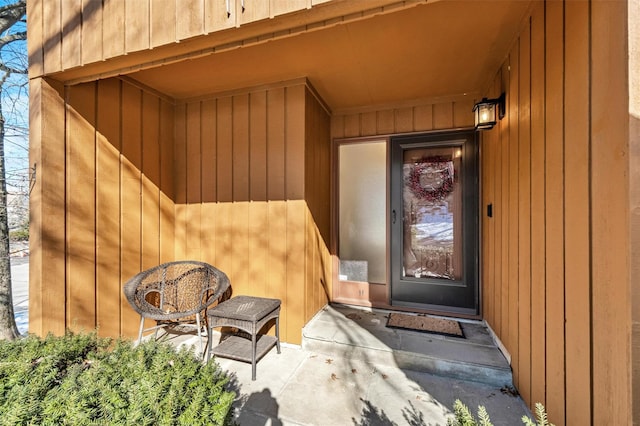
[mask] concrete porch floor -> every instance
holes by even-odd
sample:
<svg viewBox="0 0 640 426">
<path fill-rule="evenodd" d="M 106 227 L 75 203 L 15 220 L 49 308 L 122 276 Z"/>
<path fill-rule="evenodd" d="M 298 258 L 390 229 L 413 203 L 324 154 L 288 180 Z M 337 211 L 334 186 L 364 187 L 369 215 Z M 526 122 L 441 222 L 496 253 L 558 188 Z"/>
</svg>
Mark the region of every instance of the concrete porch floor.
<svg viewBox="0 0 640 426">
<path fill-rule="evenodd" d="M 510 372 L 505 377 L 506 360 L 493 344 L 487 330 L 479 323 L 463 323 L 466 340 L 418 332 L 386 328 L 386 311 L 332 305 L 326 307 L 311 320 L 303 330 L 303 347 L 283 344 L 281 355 L 273 348 L 257 365 L 257 380 L 251 381 L 251 364 L 220 358 L 214 359 L 231 377 L 230 387 L 236 390 L 239 396 L 234 405 L 235 419 L 242 425 L 446 425 L 455 400 L 459 399 L 476 413 L 478 405 L 485 405 L 495 426 L 522 424 L 520 417 L 531 414 L 522 399 L 512 393 Z M 174 344 L 198 347 L 197 336 L 187 335 L 169 338 Z M 214 345 L 219 339 L 219 335 L 213 334 Z"/>
<path fill-rule="evenodd" d="M 331 305 L 319 312 L 303 331 L 303 349 L 314 352 L 394 366 L 405 369 L 429 373 L 501 387 L 511 387 L 513 383 L 511 369 L 506 359 L 496 345 L 487 328 L 481 321 L 459 321 L 465 337 L 453 337 L 423 332 L 386 327 L 388 316 L 391 311 L 353 307 L 342 305 Z"/>
</svg>

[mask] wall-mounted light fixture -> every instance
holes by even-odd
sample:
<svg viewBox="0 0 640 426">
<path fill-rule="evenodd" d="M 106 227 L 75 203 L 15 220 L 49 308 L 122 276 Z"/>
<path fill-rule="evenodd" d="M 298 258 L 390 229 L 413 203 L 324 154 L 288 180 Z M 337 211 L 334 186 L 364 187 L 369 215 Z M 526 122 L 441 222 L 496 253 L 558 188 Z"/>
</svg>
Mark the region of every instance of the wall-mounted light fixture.
<svg viewBox="0 0 640 426">
<path fill-rule="evenodd" d="M 506 108 L 506 94 L 502 93 L 499 98 L 491 99 L 483 98 L 481 101 L 475 104 L 473 110 L 475 117 L 475 130 L 487 130 L 493 128 L 496 123 L 504 117 Z"/>
</svg>

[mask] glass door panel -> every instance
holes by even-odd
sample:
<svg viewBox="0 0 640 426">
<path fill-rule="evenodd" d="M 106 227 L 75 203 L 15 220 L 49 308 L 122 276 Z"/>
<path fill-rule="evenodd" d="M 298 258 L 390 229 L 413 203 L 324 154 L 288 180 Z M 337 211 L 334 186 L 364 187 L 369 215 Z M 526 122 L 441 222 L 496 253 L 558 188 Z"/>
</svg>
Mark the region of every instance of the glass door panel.
<svg viewBox="0 0 640 426">
<path fill-rule="evenodd" d="M 391 139 L 391 173 L 390 182 L 391 213 L 390 217 L 391 243 L 391 301 L 393 305 L 440 311 L 449 313 L 478 314 L 478 228 L 477 147 L 474 131 L 435 134 L 402 136 Z"/>
<path fill-rule="evenodd" d="M 387 241 L 386 226 L 387 198 L 387 141 L 360 142 L 341 145 L 338 150 L 339 162 L 339 247 L 340 267 L 339 276 L 340 280 L 386 283 L 387 277 L 386 247 Z"/>
<path fill-rule="evenodd" d="M 438 147 L 436 148 L 418 148 L 405 150 L 403 161 L 403 246 L 403 276 L 419 278 L 424 277 L 448 280 L 462 280 L 462 192 L 460 187 L 461 161 L 461 147 Z"/>
</svg>

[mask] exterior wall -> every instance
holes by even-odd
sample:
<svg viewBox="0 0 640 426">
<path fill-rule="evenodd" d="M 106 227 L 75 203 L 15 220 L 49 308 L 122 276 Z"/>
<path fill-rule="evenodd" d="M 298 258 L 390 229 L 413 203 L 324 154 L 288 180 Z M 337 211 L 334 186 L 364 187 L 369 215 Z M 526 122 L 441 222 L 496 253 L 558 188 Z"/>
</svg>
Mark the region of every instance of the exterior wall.
<svg viewBox="0 0 640 426">
<path fill-rule="evenodd" d="M 139 319 L 122 294 L 122 283 L 141 270 L 173 258 L 174 218 L 172 176 L 172 105 L 164 99 L 125 82 L 114 79 L 63 88 L 44 79 L 34 79 L 31 84 L 31 95 L 34 100 L 31 119 L 37 130 L 31 136 L 31 164 L 36 164 L 36 182 L 32 191 L 30 285 L 30 332 L 43 335 L 49 332 L 62 334 L 66 328 L 78 330 L 98 328 L 99 334 L 109 336 L 136 336 Z"/>
<path fill-rule="evenodd" d="M 65 252 L 64 236 L 65 232 L 65 210 L 64 201 L 65 163 L 64 124 L 65 112 L 63 87 L 44 79 L 34 79 L 30 84 L 30 164 L 36 168 L 36 177 L 30 196 L 30 255 L 29 322 L 30 332 L 42 335 L 49 331 L 57 335 L 64 334 L 66 323 L 64 309 L 59 308 L 65 304 L 65 270 L 64 257 L 57 254 Z M 46 285 L 43 279 L 46 275 Z"/>
<path fill-rule="evenodd" d="M 629 112 L 630 150 L 629 154 L 630 210 L 631 263 L 630 280 L 632 284 L 632 313 L 633 317 L 632 344 L 633 416 L 634 424 L 640 424 L 640 284 L 640 232 L 640 73 L 636 70 L 640 70 L 640 0 L 632 0 L 628 2 L 629 56 L 628 70 L 629 80 Z"/>
<path fill-rule="evenodd" d="M 175 120 L 176 126 L 174 167 L 176 200 L 176 258 L 188 257 L 209 262 L 227 273 L 232 284 L 233 293 L 278 298 L 282 300 L 281 336 L 284 341 L 300 344 L 302 327 L 328 301 L 330 272 L 327 242 L 329 207 L 328 191 L 313 181 L 328 182 L 330 172 L 329 163 L 328 115 L 304 83 L 293 84 L 190 101 L 176 105 Z"/>
<path fill-rule="evenodd" d="M 335 113 L 331 120 L 331 138 L 338 139 L 388 135 L 402 133 L 419 132 L 459 128 L 468 128 L 473 126 L 473 116 L 472 112 L 474 100 L 465 96 L 449 100 L 435 100 L 431 103 L 418 103 L 410 105 L 371 108 L 364 111 L 349 111 Z"/>
<path fill-rule="evenodd" d="M 255 3 L 254 24 L 245 26 L 236 13 L 233 24 L 218 22 L 210 13 L 214 1 L 192 2 L 194 15 L 176 13 L 175 25 L 159 25 L 158 11 L 170 16 L 178 2 L 126 0 L 29 0 L 31 163 L 37 169 L 31 200 L 30 331 L 38 334 L 98 326 L 100 334 L 134 336 L 138 321 L 121 294 L 122 283 L 137 271 L 166 260 L 187 256 L 207 260 L 229 273 L 236 292 L 283 298 L 283 340 L 299 342 L 299 328 L 330 298 L 329 195 L 319 182 L 330 182 L 329 143 L 324 144 L 329 119 L 307 85 L 295 84 L 178 103 L 122 80 L 108 79 L 66 87 L 40 75 L 55 75 L 68 83 L 117 73 L 206 49 L 231 48 L 309 29 L 304 25 L 330 25 L 332 19 L 366 5 L 371 9 L 395 2 L 328 2 L 334 9 L 312 6 L 304 18 L 270 21 L 269 16 L 310 7 L 308 1 Z M 494 218 L 482 217 L 482 314 L 509 351 L 517 388 L 528 403 L 544 402 L 555 424 L 631 424 L 632 380 L 637 391 L 638 331 L 631 329 L 637 265 L 637 184 L 637 134 L 629 136 L 629 127 L 637 130 L 638 115 L 629 114 L 629 70 L 638 69 L 627 62 L 628 30 L 637 19 L 637 2 L 538 2 L 486 93 L 491 96 L 507 91 L 508 113 L 494 130 L 482 133 L 482 205 L 493 203 Z M 330 136 L 334 139 L 470 127 L 472 100 L 460 100 L 336 113 L 330 120 Z M 228 25 L 241 27 L 229 32 L 217 32 Z"/>
<path fill-rule="evenodd" d="M 324 107 L 313 93 L 308 90 L 305 97 L 305 111 L 306 117 L 305 138 L 306 142 L 305 157 L 305 196 L 310 211 L 313 216 L 324 245 L 329 248 L 330 236 L 330 210 L 329 206 L 331 200 L 330 187 L 332 168 L 331 164 L 330 123 L 331 118 Z"/>
<path fill-rule="evenodd" d="M 38 177 L 32 199 L 32 228 L 30 332 L 43 335 L 50 331 L 61 335 L 65 329 L 97 329 L 104 336 L 136 336 L 138 319 L 121 292 L 122 284 L 139 271 L 169 260 L 188 258 L 206 261 L 228 273 L 235 293 L 281 298 L 283 304 L 281 318 L 282 340 L 300 344 L 302 326 L 329 300 L 330 262 L 327 245 L 329 209 L 328 191 L 314 181 L 328 182 L 330 154 L 328 114 L 305 83 L 188 102 L 173 106 L 173 102 L 125 81 L 115 79 L 64 87 L 37 78 L 32 85 L 34 131 L 32 135 L 31 162 L 36 164 Z"/>
<path fill-rule="evenodd" d="M 331 200 L 330 185 L 332 172 L 331 161 L 330 116 L 318 98 L 307 88 L 305 92 L 305 175 L 305 198 L 307 206 L 305 232 L 306 230 L 305 279 L 305 298 L 304 323 L 308 322 L 332 297 L 332 268 L 330 250 L 330 236 Z"/>
<path fill-rule="evenodd" d="M 385 0 L 368 0 L 364 2 L 352 2 L 325 0 L 90 0 L 30 0 L 28 5 L 30 77 L 36 77 L 64 72 L 63 80 L 77 82 L 115 76 L 154 63 L 181 59 L 185 54 L 202 53 L 235 48 L 306 31 L 310 28 L 318 28 L 410 6 L 415 1 Z"/>
<path fill-rule="evenodd" d="M 61 335 L 65 329 L 98 329 L 103 336 L 136 336 L 138 319 L 121 292 L 123 283 L 137 272 L 166 261 L 187 258 L 206 261 L 228 273 L 235 293 L 281 298 L 283 305 L 281 317 L 281 339 L 300 344 L 302 326 L 329 300 L 331 268 L 327 243 L 329 216 L 329 193 L 315 181 L 328 182 L 330 171 L 329 115 L 305 82 L 177 104 L 127 81 L 115 79 L 64 87 L 37 78 L 32 82 L 33 124 L 31 162 L 36 164 L 38 178 L 32 194 L 32 228 L 30 332 L 43 335 L 50 331 Z"/>
<path fill-rule="evenodd" d="M 631 359 L 630 354 L 631 312 L 629 272 L 628 167 L 629 147 L 626 72 L 626 4 L 622 2 L 547 2 L 537 4 L 487 93 L 492 96 L 507 92 L 507 115 L 495 129 L 482 133 L 482 205 L 493 204 L 494 218 L 482 217 L 482 253 L 483 315 L 510 353 L 515 383 L 523 398 L 531 404 L 543 401 L 554 424 L 631 424 Z"/>
<path fill-rule="evenodd" d="M 307 0 L 275 1 L 244 0 L 245 10 L 241 10 L 240 0 L 229 2 L 230 6 L 227 12 L 226 0 L 188 0 L 184 1 L 166 0 L 48 0 L 34 3 L 30 8 L 30 15 L 41 21 L 41 32 L 32 35 L 43 42 L 37 43 L 45 47 L 44 51 L 31 51 L 41 57 L 42 64 L 39 72 L 47 74 L 177 42 L 191 38 L 307 8 L 322 2 Z M 173 15 L 175 19 L 167 19 Z"/>
</svg>

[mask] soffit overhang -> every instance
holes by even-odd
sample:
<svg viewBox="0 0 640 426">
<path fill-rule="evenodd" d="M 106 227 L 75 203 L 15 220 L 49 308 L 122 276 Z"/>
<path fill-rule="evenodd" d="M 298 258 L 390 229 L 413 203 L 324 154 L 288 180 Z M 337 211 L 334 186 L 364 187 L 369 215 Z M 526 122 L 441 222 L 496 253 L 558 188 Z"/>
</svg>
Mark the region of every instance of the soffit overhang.
<svg viewBox="0 0 640 426">
<path fill-rule="evenodd" d="M 307 26 L 291 31 L 224 46 L 149 64 L 143 68 L 121 73 L 162 94 L 178 101 L 304 77 L 308 79 L 331 110 L 335 112 L 353 110 L 379 105 L 394 105 L 413 100 L 446 98 L 467 96 L 476 98 L 482 92 L 505 60 L 531 7 L 530 1 L 446 0 L 419 4 L 349 20 L 338 20 L 329 25 Z"/>
</svg>

